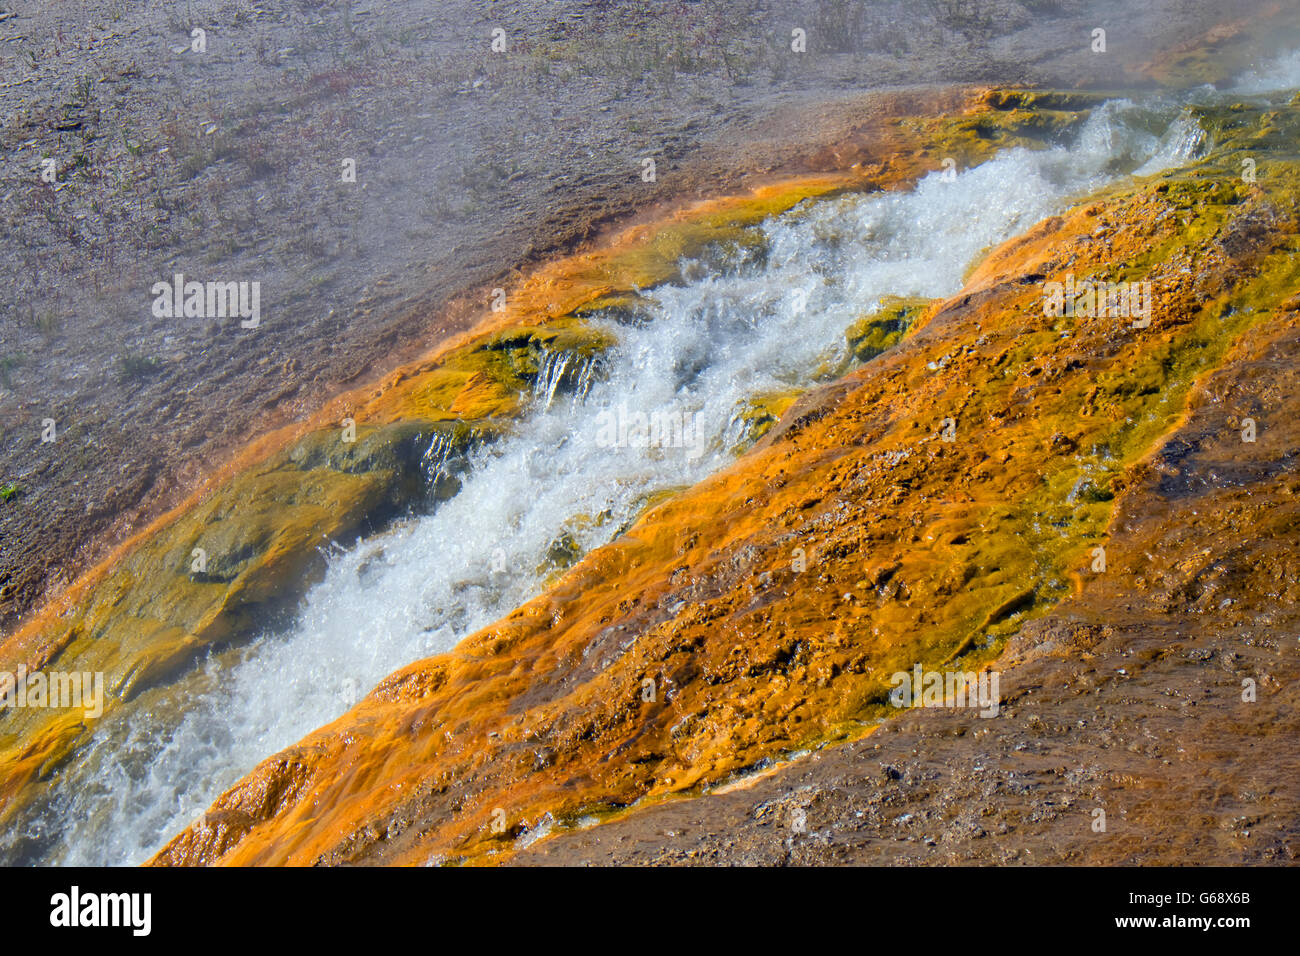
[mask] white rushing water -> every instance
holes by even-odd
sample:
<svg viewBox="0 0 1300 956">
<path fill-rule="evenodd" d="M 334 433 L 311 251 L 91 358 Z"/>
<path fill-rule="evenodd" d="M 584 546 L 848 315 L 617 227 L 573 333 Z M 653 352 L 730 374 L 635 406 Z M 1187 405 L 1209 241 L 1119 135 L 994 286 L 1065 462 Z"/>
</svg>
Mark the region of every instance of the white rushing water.
<svg viewBox="0 0 1300 956">
<path fill-rule="evenodd" d="M 1293 93 L 1300 85 L 1300 49 L 1281 54 L 1242 75 L 1229 89 L 1234 92 L 1245 94 Z"/>
<path fill-rule="evenodd" d="M 683 281 L 648 290 L 645 321 L 608 325 L 619 341 L 584 396 L 541 400 L 512 436 L 478 453 L 459 493 L 428 516 L 409 520 L 332 558 L 325 579 L 310 591 L 292 630 L 263 636 L 242 653 L 242 662 L 213 671 L 213 691 L 187 704 L 179 726 L 138 712 L 65 769 L 59 797 L 30 822 L 35 831 L 61 835 L 60 847 L 42 852 L 46 861 L 89 864 L 138 863 L 195 818 L 218 794 L 263 759 L 341 714 L 356 697 L 403 664 L 449 649 L 467 635 L 504 615 L 543 589 L 547 549 L 566 527 L 583 552 L 609 541 L 655 491 L 695 483 L 733 460 L 728 450 L 739 437 L 736 415 L 755 394 L 810 384 L 811 369 L 844 347 L 844 330 L 886 295 L 945 296 L 958 292 L 964 269 L 987 248 L 1025 229 L 1117 176 L 1185 161 L 1202 144 L 1175 108 L 1154 112 L 1122 100 L 1097 109 L 1069 148 L 1010 151 L 949 181 L 934 173 L 907 193 L 856 194 L 808 203 L 761 226 L 767 255 L 725 266 L 688 263 Z M 619 409 L 676 418 L 703 437 L 684 448 L 610 447 L 609 413 Z"/>
</svg>

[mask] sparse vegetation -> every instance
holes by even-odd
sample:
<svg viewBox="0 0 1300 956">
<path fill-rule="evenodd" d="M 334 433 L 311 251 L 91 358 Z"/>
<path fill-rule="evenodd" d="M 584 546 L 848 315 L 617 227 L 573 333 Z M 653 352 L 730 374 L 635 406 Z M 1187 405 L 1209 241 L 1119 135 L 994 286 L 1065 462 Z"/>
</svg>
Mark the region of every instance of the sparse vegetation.
<svg viewBox="0 0 1300 956">
<path fill-rule="evenodd" d="M 0 385 L 12 389 L 13 385 L 12 378 L 13 371 L 25 363 L 25 356 L 18 354 L 12 354 L 0 357 Z"/>
<path fill-rule="evenodd" d="M 161 361 L 155 357 L 136 354 L 129 354 L 119 358 L 119 380 L 126 382 L 144 380 L 156 373 L 161 367 Z"/>
<path fill-rule="evenodd" d="M 77 78 L 75 85 L 75 98 L 74 103 L 82 107 L 89 106 L 93 98 L 95 81 L 90 74 L 84 74 Z"/>
</svg>

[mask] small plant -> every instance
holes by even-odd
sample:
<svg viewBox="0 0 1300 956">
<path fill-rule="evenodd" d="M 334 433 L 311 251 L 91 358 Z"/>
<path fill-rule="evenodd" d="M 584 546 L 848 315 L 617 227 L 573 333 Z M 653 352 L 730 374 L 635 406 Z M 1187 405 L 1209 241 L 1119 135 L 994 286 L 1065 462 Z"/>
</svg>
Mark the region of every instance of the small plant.
<svg viewBox="0 0 1300 956">
<path fill-rule="evenodd" d="M 88 74 L 84 74 L 77 79 L 75 83 L 75 101 L 83 106 L 88 106 L 93 98 L 94 86 L 94 79 Z"/>
<path fill-rule="evenodd" d="M 45 336 L 53 336 L 60 331 L 62 324 L 61 316 L 55 310 L 43 310 L 38 313 L 32 311 L 32 325 Z"/>
<path fill-rule="evenodd" d="M 21 494 L 22 490 L 19 485 L 13 482 L 8 482 L 0 487 L 0 500 L 6 503 Z"/>
<path fill-rule="evenodd" d="M 119 361 L 119 378 L 123 381 L 143 380 L 159 370 L 161 363 L 156 357 L 130 354 L 122 357 Z"/>
<path fill-rule="evenodd" d="M 933 11 L 937 20 L 961 33 L 969 35 L 986 33 L 992 29 L 994 22 L 994 13 L 991 5 L 981 0 L 937 0 L 933 5 Z"/>
<path fill-rule="evenodd" d="M 818 37 L 818 43 L 830 52 L 841 53 L 858 53 L 863 45 L 865 30 L 862 7 L 847 0 L 820 0 L 813 18 L 811 32 Z"/>
<path fill-rule="evenodd" d="M 144 149 L 143 144 L 131 138 L 129 129 L 124 125 L 120 131 L 121 142 L 130 155 L 138 157 L 142 154 Z"/>
<path fill-rule="evenodd" d="M 0 383 L 6 388 L 12 388 L 12 371 L 24 363 L 25 357 L 19 354 L 0 356 Z"/>
</svg>

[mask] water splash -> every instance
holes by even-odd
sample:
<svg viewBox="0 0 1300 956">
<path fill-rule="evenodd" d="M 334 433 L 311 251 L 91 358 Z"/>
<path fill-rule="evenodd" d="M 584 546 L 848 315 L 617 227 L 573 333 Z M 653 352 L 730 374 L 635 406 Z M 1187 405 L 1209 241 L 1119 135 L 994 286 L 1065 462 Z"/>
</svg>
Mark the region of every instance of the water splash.
<svg viewBox="0 0 1300 956">
<path fill-rule="evenodd" d="M 1273 93 L 1290 93 L 1300 88 L 1300 49 L 1284 53 L 1254 69 L 1246 72 L 1229 87 L 1230 92 L 1252 95 L 1261 95 Z"/>
<path fill-rule="evenodd" d="M 564 392 L 570 395 L 572 403 L 582 402 L 601 368 L 600 356 L 580 355 L 567 351 L 547 351 L 543 355 L 533 389 L 534 404 L 543 411 L 550 410 L 558 393 Z"/>
<path fill-rule="evenodd" d="M 1185 165 L 1205 155 L 1210 147 L 1209 137 L 1190 111 L 1184 111 L 1170 126 L 1158 142 L 1151 158 L 1135 170 L 1134 174 L 1140 176 L 1152 175 L 1170 167 Z"/>
</svg>

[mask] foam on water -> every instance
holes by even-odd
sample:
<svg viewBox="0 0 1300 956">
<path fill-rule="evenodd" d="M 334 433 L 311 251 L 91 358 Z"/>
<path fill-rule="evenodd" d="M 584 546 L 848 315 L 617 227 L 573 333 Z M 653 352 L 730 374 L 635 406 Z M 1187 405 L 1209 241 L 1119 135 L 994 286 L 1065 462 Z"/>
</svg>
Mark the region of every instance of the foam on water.
<svg viewBox="0 0 1300 956">
<path fill-rule="evenodd" d="M 1233 92 L 1256 95 L 1275 93 L 1291 93 L 1300 87 L 1300 49 L 1282 54 L 1241 76 L 1229 89 Z"/>
<path fill-rule="evenodd" d="M 1141 166 L 1144 173 L 1187 157 L 1193 132 L 1183 127 L 1160 136 L 1175 111 L 1165 111 L 1160 126 L 1151 112 L 1123 100 L 1095 110 L 1072 148 L 1008 152 L 949 181 L 931 174 L 908 193 L 853 194 L 803 205 L 762 225 L 764 255 L 685 266 L 686 280 L 649 290 L 646 321 L 608 325 L 618 341 L 598 376 L 576 397 L 556 394 L 557 374 L 543 375 L 537 403 L 514 435 L 478 453 L 459 493 L 429 516 L 409 520 L 332 558 L 324 580 L 308 593 L 294 628 L 263 636 L 241 652 L 208 662 L 208 691 L 173 711 L 186 713 L 178 725 L 150 712 L 104 724 L 95 744 L 62 771 L 58 797 L 25 822 L 30 834 L 61 835 L 60 845 L 39 851 L 43 862 L 119 864 L 140 862 L 196 817 L 220 792 L 266 757 L 344 712 L 355 698 L 390 672 L 421 657 L 442 652 L 538 593 L 544 585 L 548 549 L 564 529 L 583 552 L 604 544 L 632 520 L 654 491 L 693 484 L 733 460 L 728 450 L 739 436 L 738 414 L 756 393 L 808 385 L 810 370 L 843 346 L 845 329 L 886 295 L 945 296 L 959 291 L 963 271 L 982 251 L 1065 207 L 1071 199 Z M 619 409 L 670 416 L 700 430 L 700 440 L 682 448 L 609 447 L 609 413 Z"/>
</svg>

